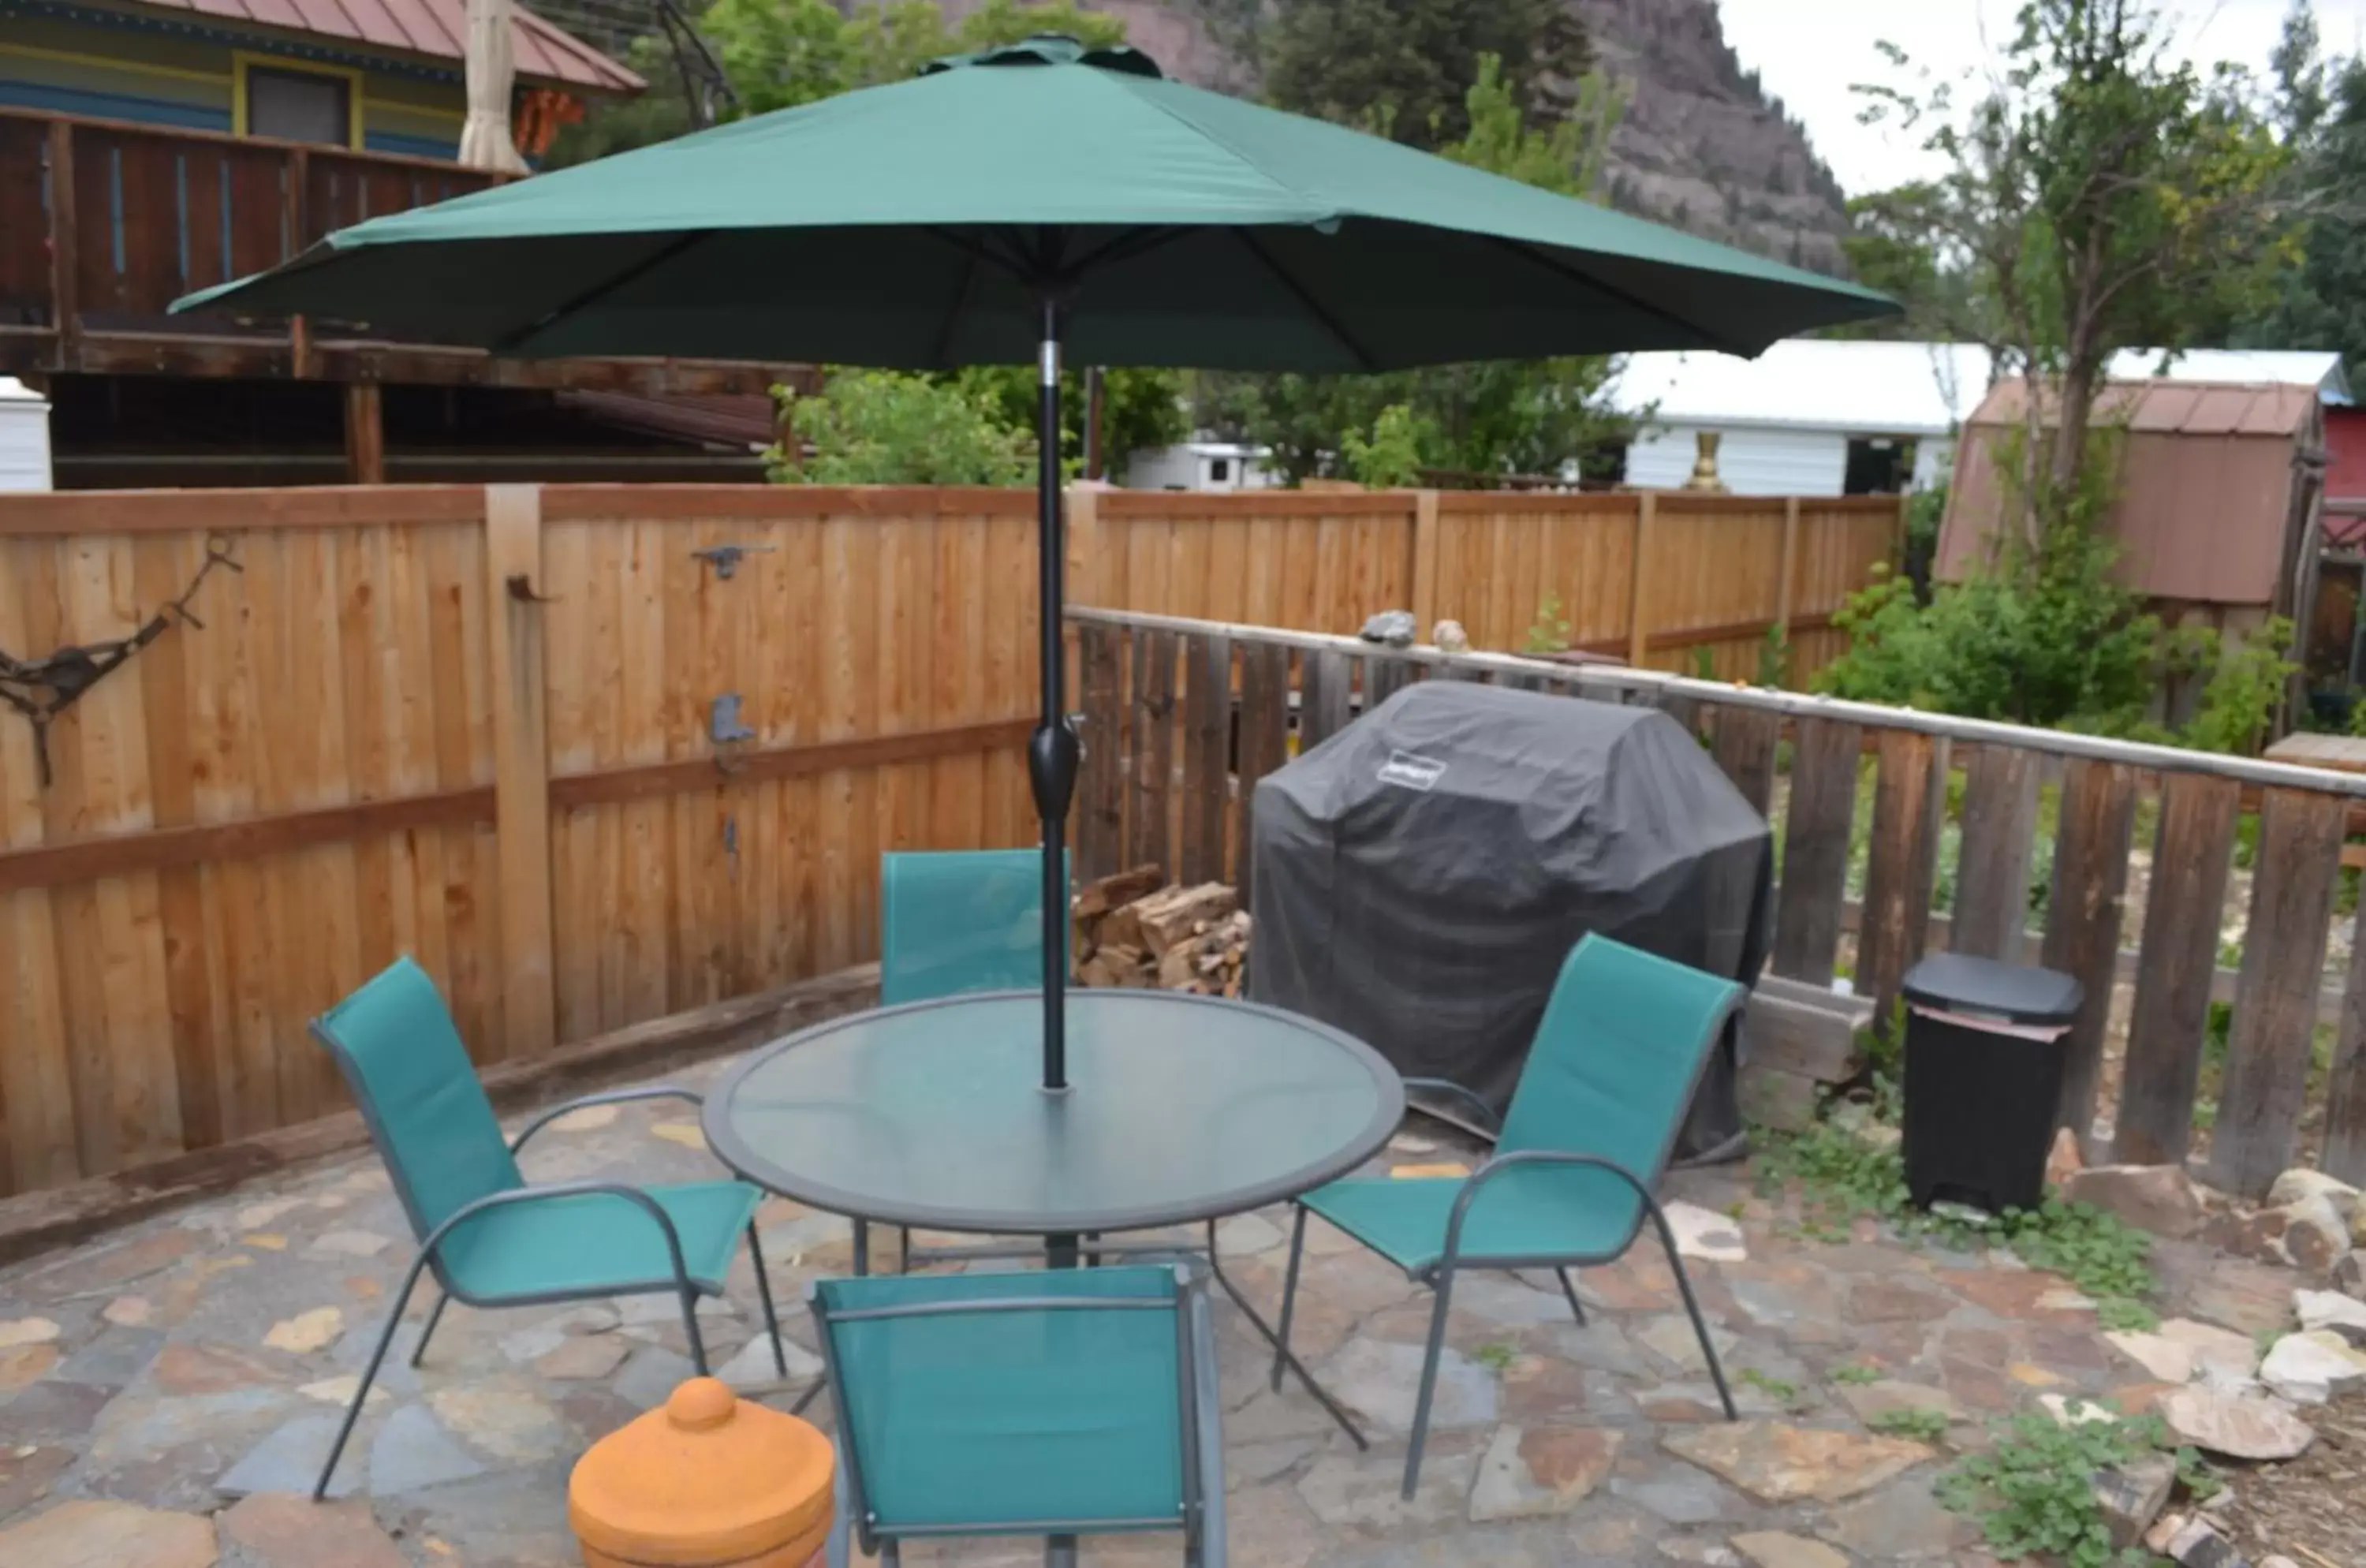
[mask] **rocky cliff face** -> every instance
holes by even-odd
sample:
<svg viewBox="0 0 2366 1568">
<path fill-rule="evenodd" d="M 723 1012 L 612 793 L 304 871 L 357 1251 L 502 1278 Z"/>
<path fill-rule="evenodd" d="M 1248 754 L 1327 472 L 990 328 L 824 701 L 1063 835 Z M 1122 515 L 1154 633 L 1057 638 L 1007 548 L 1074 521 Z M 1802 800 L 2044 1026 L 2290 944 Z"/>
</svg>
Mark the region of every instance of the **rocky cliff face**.
<svg viewBox="0 0 2366 1568">
<path fill-rule="evenodd" d="M 1846 226 L 1842 191 L 1797 125 L 1787 118 L 1726 44 L 1714 0 L 1571 0 L 1587 25 L 1605 70 L 1630 85 L 1628 110 L 1615 138 L 1608 167 L 1615 204 L 1764 254 L 1832 273 L 1844 269 L 1838 240 Z"/>
<path fill-rule="evenodd" d="M 1604 69 L 1628 85 L 1629 102 L 1608 163 L 1611 200 L 1622 208 L 1767 255 L 1833 274 L 1845 270 L 1838 239 L 1847 227 L 1842 192 L 1798 125 L 1790 121 L 1727 45 L 1714 0 L 1567 0 L 1586 23 Z M 1132 40 L 1181 79 L 1236 92 L 1251 87 L 1250 72 L 1215 39 L 1204 19 L 1208 0 L 1092 0 L 1095 8 L 1125 17 Z M 971 9 L 978 0 L 944 0 L 950 11 Z"/>
</svg>

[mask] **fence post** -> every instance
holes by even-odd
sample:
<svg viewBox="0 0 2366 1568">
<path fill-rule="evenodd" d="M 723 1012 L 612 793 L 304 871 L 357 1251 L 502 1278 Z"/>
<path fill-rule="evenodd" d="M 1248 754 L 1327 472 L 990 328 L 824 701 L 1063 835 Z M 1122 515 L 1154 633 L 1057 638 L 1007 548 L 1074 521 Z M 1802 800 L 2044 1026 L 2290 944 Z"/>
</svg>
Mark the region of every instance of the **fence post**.
<svg viewBox="0 0 2366 1568">
<path fill-rule="evenodd" d="M 1786 498 L 1780 557 L 1775 618 L 1779 640 L 1784 649 L 1785 666 L 1780 675 L 1786 683 L 1789 680 L 1791 622 L 1795 607 L 1795 579 L 1800 523 L 1800 499 L 1796 495 Z"/>
<path fill-rule="evenodd" d="M 488 485 L 485 508 L 491 721 L 494 749 L 501 947 L 503 1055 L 512 1058 L 547 1050 L 556 1041 L 546 670 L 544 649 L 541 488 L 534 484 Z"/>
<path fill-rule="evenodd" d="M 1416 625 L 1416 640 L 1426 638 L 1439 615 L 1436 600 L 1439 546 L 1439 495 L 1434 489 L 1414 491 L 1414 569 L 1411 600 Z"/>
<path fill-rule="evenodd" d="M 1657 494 L 1647 490 L 1639 494 L 1632 547 L 1628 664 L 1633 668 L 1643 668 L 1648 633 L 1644 604 L 1648 577 L 1649 544 L 1652 536 Z"/>
</svg>

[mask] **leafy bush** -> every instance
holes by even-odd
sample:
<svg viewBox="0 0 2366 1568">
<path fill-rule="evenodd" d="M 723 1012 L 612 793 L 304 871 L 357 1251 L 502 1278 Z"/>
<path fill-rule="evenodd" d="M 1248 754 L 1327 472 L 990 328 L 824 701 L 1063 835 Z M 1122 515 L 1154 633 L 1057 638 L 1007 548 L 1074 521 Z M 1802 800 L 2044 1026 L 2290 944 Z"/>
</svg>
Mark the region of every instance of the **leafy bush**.
<svg viewBox="0 0 2366 1568">
<path fill-rule="evenodd" d="M 1381 409 L 1374 418 L 1369 437 L 1355 428 L 1346 431 L 1341 439 L 1342 455 L 1348 477 L 1370 488 L 1408 488 L 1420 484 L 1424 474 L 1423 448 L 1434 433 L 1407 402 L 1394 402 Z"/>
<path fill-rule="evenodd" d="M 1573 628 L 1563 614 L 1562 603 L 1558 596 L 1549 594 L 1539 604 L 1535 619 L 1525 634 L 1521 651 L 1530 654 L 1549 654 L 1563 651 L 1571 646 Z"/>
<path fill-rule="evenodd" d="M 2293 645 L 2294 628 L 2289 618 L 2270 617 L 2228 653 L 2218 632 L 2207 628 L 2181 631 L 2196 667 L 2212 671 L 2194 716 L 2180 739 L 2193 749 L 2240 755 L 2255 755 L 2267 740 L 2276 710 L 2299 666 L 2287 657 Z"/>
<path fill-rule="evenodd" d="M 920 375 L 878 370 L 840 369 L 831 374 L 822 393 L 807 396 L 782 393 L 793 437 L 813 449 L 809 459 L 792 464 L 779 446 L 766 452 L 770 475 L 777 482 L 821 484 L 1013 485 L 1028 481 L 1036 473 L 1036 446 L 1031 436 L 1002 423 L 986 399 L 962 385 Z"/>
<path fill-rule="evenodd" d="M 2106 1568 L 2151 1561 L 2139 1550 L 2114 1551 L 2107 1520 L 2092 1486 L 2093 1475 L 2125 1465 L 2167 1444 L 2168 1433 L 2157 1417 L 2058 1425 L 2046 1414 L 2025 1413 L 2000 1428 L 1994 1447 L 1966 1460 L 1938 1482 L 1937 1497 L 1950 1510 L 1979 1518 L 1989 1547 L 2000 1557 L 2016 1559 L 2040 1554 L 2075 1568 Z M 2174 1450 L 2180 1479 L 2196 1495 L 2216 1489 L 2192 1450 Z"/>
</svg>

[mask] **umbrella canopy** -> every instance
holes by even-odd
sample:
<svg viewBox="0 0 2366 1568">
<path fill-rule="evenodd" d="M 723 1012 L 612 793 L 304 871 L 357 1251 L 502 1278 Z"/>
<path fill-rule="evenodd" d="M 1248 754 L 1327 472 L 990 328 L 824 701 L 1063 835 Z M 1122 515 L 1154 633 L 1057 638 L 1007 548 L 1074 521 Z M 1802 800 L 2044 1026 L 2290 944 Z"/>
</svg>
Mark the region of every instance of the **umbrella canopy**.
<svg viewBox="0 0 2366 1568">
<path fill-rule="evenodd" d="M 1035 359 L 1042 288 L 1062 289 L 1066 350 L 1082 363 L 1306 371 L 1373 371 L 1456 360 L 1701 347 L 1752 355 L 1779 337 L 1894 309 L 1872 292 L 1350 130 L 1166 80 L 1141 53 L 1039 39 L 906 82 L 847 94 L 342 230 L 276 272 L 220 288 L 186 302 L 364 321 L 378 331 L 478 344 L 522 355 L 656 355 L 794 359 L 924 368 Z"/>
<path fill-rule="evenodd" d="M 1066 888 L 1062 847 L 1080 749 L 1065 716 L 1061 641 L 1064 556 L 1057 478 L 1061 346 L 1098 364 L 1322 372 L 1659 348 L 1714 348 L 1752 355 L 1790 333 L 1894 310 L 1881 296 L 1353 131 L 1166 81 L 1140 52 L 1041 38 L 933 65 L 917 80 L 845 95 L 342 230 L 276 270 L 186 298 L 175 305 L 305 315 L 521 355 L 800 359 L 918 368 L 1039 362 L 1041 719 L 1028 747 L 1031 783 L 1042 829 L 1043 1087 L 1065 1091 Z"/>
</svg>

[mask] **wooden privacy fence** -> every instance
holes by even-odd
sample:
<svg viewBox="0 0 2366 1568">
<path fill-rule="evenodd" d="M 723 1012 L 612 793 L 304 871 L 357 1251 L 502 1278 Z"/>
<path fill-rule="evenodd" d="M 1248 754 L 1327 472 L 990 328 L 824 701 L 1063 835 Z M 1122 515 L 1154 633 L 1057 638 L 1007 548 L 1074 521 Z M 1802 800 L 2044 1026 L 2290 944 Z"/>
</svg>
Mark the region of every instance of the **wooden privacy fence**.
<svg viewBox="0 0 2366 1568">
<path fill-rule="evenodd" d="M 1070 499 L 1070 598 L 1076 604 L 1350 635 L 1375 611 L 1411 609 L 1425 639 L 1439 617 L 1461 620 L 1475 649 L 1518 649 L 1539 621 L 1560 620 L 1576 646 L 1651 668 L 1691 671 L 1705 649 L 1718 679 L 1758 679 L 1768 630 L 1786 626 L 1793 682 L 1802 682 L 1846 647 L 1831 617 L 1895 551 L 1901 514 L 1897 498 L 1748 498 L 1681 493 L 1577 494 L 1438 491 L 1190 493 L 1078 491 Z"/>
<path fill-rule="evenodd" d="M 865 960 L 876 951 L 876 858 L 884 849 L 1021 845 L 1036 839 L 1020 750 L 1034 705 L 1035 499 L 1024 491 L 713 487 L 510 486 L 93 493 L 0 498 L 0 649 L 22 660 L 125 637 L 190 584 L 214 540 L 240 568 L 211 572 L 188 606 L 202 626 L 173 626 L 56 718 L 44 787 L 28 724 L 0 708 L 0 1192 L 44 1187 L 306 1120 L 345 1101 L 305 1021 L 402 951 L 415 953 L 444 986 L 472 1048 L 489 1064 Z M 1515 645 L 1545 596 L 1559 596 L 1580 638 L 1643 639 L 1649 658 L 1674 661 L 1691 638 L 1753 674 L 1766 616 L 1787 612 L 1810 649 L 1831 605 L 1887 547 L 1889 506 L 1619 497 L 1074 494 L 1074 597 L 1132 607 L 1296 617 L 1310 629 L 1347 628 L 1392 605 L 1463 617 L 1478 639 Z"/>
<path fill-rule="evenodd" d="M 2366 778 L 1629 671 L 1563 666 L 1510 656 L 1384 650 L 1351 638 L 1101 610 L 1077 610 L 1087 756 L 1074 834 L 1082 875 L 1154 861 L 1181 878 L 1249 883 L 1256 782 L 1410 680 L 1454 677 L 1662 707 L 1698 732 L 1744 795 L 1776 822 L 1781 870 L 1770 971 L 1823 986 L 1840 973 L 1853 840 L 1865 842 L 1853 985 L 1887 1013 L 1904 973 L 1931 943 L 1943 829 L 1960 834 L 1948 942 L 1959 952 L 2038 961 L 2080 978 L 2088 999 L 2069 1036 L 2061 1121 L 2088 1137 L 2098 1108 L 2111 1113 L 2110 1157 L 2138 1163 L 2176 1162 L 2196 1152 L 2196 1116 L 2222 924 L 2241 813 L 2259 813 L 2248 918 L 2204 1173 L 2218 1186 L 2256 1198 L 2298 1156 L 2305 1124 L 2329 1173 L 2366 1180 L 2366 941 L 2352 945 L 2327 1043 L 2318 1040 L 2320 999 L 2344 840 Z M 2057 809 L 2050 883 L 2034 954 L 2025 931 L 2044 774 Z M 2121 952 L 2132 862 L 2151 848 L 2138 946 Z M 2158 820 L 2150 846 L 2134 841 L 2140 796 Z M 2106 1054 L 2116 998 L 2124 1008 L 2125 1050 Z M 1860 774 L 1870 767 L 1869 820 L 1860 824 Z M 1950 779 L 1959 774 L 1963 806 L 1950 822 Z"/>
</svg>

